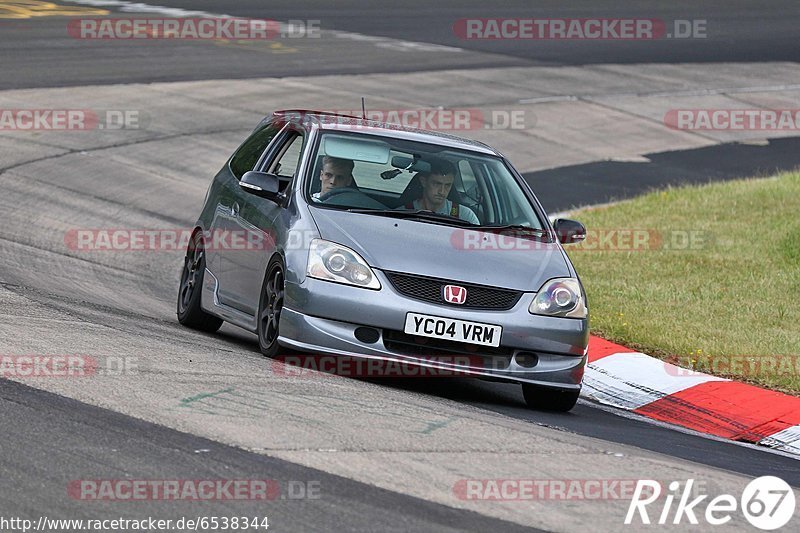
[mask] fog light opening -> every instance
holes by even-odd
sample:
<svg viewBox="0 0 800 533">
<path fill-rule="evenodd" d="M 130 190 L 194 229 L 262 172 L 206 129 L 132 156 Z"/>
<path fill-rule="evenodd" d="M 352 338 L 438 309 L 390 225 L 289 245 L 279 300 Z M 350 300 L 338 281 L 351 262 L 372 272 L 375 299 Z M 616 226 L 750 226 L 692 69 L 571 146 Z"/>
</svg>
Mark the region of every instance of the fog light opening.
<svg viewBox="0 0 800 533">
<path fill-rule="evenodd" d="M 537 366 L 539 361 L 538 355 L 531 353 L 524 352 L 520 352 L 514 356 L 514 360 L 517 365 L 524 368 L 533 368 Z"/>
<path fill-rule="evenodd" d="M 380 337 L 380 332 L 374 328 L 366 327 L 358 327 L 354 332 L 355 337 L 361 342 L 368 344 L 372 344 L 378 341 Z"/>
</svg>

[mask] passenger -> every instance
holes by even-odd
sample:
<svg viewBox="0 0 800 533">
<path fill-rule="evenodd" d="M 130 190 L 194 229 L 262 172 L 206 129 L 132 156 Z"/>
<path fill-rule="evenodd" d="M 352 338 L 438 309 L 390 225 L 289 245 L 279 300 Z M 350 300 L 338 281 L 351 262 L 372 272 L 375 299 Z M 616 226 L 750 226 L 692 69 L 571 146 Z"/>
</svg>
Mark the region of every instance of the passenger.
<svg viewBox="0 0 800 533">
<path fill-rule="evenodd" d="M 334 189 L 344 187 L 352 187 L 354 183 L 352 172 L 354 168 L 354 162 L 348 159 L 336 158 L 328 156 L 324 156 L 323 161 L 323 166 L 320 172 L 321 190 L 311 195 L 314 200 L 319 200 L 324 195 Z"/>
<path fill-rule="evenodd" d="M 454 183 L 456 171 L 452 163 L 445 160 L 431 162 L 431 172 L 417 174 L 422 186 L 422 196 L 404 206 L 407 209 L 431 211 L 440 214 L 448 215 L 479 225 L 480 221 L 473 211 L 467 207 L 451 201 L 448 197 Z"/>
</svg>

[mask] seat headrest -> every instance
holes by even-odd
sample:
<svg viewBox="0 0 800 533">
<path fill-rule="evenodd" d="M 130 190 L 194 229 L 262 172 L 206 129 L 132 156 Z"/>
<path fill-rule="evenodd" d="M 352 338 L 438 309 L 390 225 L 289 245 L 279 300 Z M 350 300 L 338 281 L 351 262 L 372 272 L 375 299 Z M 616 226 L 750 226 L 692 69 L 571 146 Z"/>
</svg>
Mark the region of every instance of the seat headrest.
<svg viewBox="0 0 800 533">
<path fill-rule="evenodd" d="M 423 173 L 419 172 L 414 175 L 399 198 L 398 205 L 406 205 L 422 197 L 423 189 L 420 179 L 420 177 Z M 448 199 L 453 202 L 461 204 L 462 203 L 461 195 L 456 186 L 460 181 L 458 176 L 454 179 L 454 183 L 448 195 Z"/>
</svg>

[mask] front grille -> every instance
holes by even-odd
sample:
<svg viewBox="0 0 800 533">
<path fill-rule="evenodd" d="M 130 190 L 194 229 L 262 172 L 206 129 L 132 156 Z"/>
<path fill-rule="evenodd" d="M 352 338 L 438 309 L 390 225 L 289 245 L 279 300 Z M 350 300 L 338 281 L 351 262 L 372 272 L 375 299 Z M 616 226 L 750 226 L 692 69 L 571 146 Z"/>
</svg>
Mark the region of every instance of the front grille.
<svg viewBox="0 0 800 533">
<path fill-rule="evenodd" d="M 440 356 L 446 358 L 454 355 L 467 356 L 472 359 L 484 360 L 483 364 L 472 366 L 486 366 L 497 358 L 510 360 L 514 350 L 509 348 L 482 346 L 467 343 L 410 335 L 400 331 L 384 329 L 382 334 L 385 347 L 395 352 L 413 356 L 434 358 Z"/>
<path fill-rule="evenodd" d="M 442 296 L 443 287 L 448 284 L 461 286 L 467 288 L 467 295 L 466 302 L 458 307 L 478 309 L 509 310 L 521 299 L 522 292 L 506 289 L 501 289 L 428 277 L 391 272 L 385 273 L 395 288 L 401 293 L 409 297 L 439 304 L 458 305 L 446 303 Z"/>
</svg>

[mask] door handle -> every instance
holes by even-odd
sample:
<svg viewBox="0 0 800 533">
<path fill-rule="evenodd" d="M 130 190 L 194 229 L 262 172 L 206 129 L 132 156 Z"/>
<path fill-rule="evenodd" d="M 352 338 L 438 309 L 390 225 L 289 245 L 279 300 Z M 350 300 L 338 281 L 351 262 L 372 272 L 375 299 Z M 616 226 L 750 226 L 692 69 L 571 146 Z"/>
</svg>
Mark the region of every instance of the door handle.
<svg viewBox="0 0 800 533">
<path fill-rule="evenodd" d="M 238 202 L 234 202 L 230 209 L 231 215 L 234 217 L 238 217 L 240 209 Z"/>
</svg>

